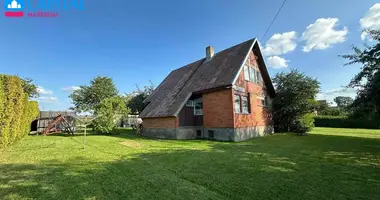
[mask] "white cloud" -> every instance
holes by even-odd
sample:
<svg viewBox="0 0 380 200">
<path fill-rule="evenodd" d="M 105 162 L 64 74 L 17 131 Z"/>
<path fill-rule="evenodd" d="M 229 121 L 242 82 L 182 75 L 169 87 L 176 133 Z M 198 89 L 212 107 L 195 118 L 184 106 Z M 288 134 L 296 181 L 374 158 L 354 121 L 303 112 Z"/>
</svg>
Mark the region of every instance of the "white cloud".
<svg viewBox="0 0 380 200">
<path fill-rule="evenodd" d="M 307 42 L 303 49 L 304 52 L 309 52 L 313 50 L 313 49 L 317 49 L 321 50 L 326 49 L 330 47 L 334 44 L 342 43 L 346 40 L 346 36 L 348 32 L 347 26 L 340 30 L 335 29 L 335 27 L 338 23 L 340 19 L 334 18 L 321 18 L 316 20 L 314 24 L 310 24 L 306 29 L 306 31 L 302 34 L 301 39 Z"/>
<path fill-rule="evenodd" d="M 295 50 L 296 46 L 297 46 L 296 41 L 297 37 L 295 31 L 290 31 L 292 32 L 279 33 L 275 34 L 268 40 L 264 49 L 263 50 L 263 54 L 266 56 L 280 55 L 285 54 L 294 50 Z"/>
<path fill-rule="evenodd" d="M 52 95 L 53 93 L 53 91 L 42 88 L 44 87 L 38 86 L 37 88 L 37 92 L 41 95 Z"/>
<path fill-rule="evenodd" d="M 275 69 L 286 68 L 288 67 L 288 64 L 289 60 L 285 60 L 284 58 L 277 56 L 272 56 L 267 59 L 268 66 L 269 65 L 271 67 Z"/>
<path fill-rule="evenodd" d="M 328 90 L 317 94 L 317 99 L 320 100 L 326 100 L 334 105 L 336 105 L 334 101 L 334 98 L 340 96 L 350 97 L 354 99 L 356 98 L 357 94 L 357 89 L 355 88 L 335 88 L 337 89 Z"/>
<path fill-rule="evenodd" d="M 361 27 L 362 30 L 371 29 L 380 29 L 380 3 L 377 3 L 373 5 L 365 15 L 364 17 L 360 19 L 360 23 Z M 366 39 L 368 34 L 367 32 L 363 32 L 361 35 L 361 39 L 364 40 Z"/>
<path fill-rule="evenodd" d="M 72 92 L 81 88 L 77 86 L 68 86 L 70 87 L 66 87 L 62 88 L 62 91 L 68 92 Z"/>
<path fill-rule="evenodd" d="M 38 102 L 47 103 L 54 103 L 58 102 L 58 99 L 55 97 L 45 96 L 41 96 L 36 99 Z"/>
</svg>

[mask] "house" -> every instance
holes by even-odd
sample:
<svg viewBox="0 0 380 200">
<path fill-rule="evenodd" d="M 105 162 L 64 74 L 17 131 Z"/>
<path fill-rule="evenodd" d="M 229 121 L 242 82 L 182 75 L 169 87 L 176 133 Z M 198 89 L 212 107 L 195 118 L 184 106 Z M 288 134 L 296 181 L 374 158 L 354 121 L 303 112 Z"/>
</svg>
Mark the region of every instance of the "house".
<svg viewBox="0 0 380 200">
<path fill-rule="evenodd" d="M 139 116 L 144 120 L 142 136 L 173 139 L 191 139 L 200 138 L 225 141 L 241 141 L 273 132 L 273 123 L 268 106 L 275 95 L 275 91 L 269 75 L 257 40 L 252 39 L 215 54 L 212 46 L 206 48 L 206 57 L 171 72 L 146 100 L 148 104 Z"/>
</svg>

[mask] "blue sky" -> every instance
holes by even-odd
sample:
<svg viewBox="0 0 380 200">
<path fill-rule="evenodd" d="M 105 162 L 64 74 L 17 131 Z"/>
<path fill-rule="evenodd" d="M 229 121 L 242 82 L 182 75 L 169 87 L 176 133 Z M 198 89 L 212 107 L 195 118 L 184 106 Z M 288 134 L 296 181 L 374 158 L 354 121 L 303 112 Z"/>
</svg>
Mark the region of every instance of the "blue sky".
<svg viewBox="0 0 380 200">
<path fill-rule="evenodd" d="M 157 86 L 172 70 L 205 56 L 205 47 L 211 45 L 219 51 L 254 37 L 261 39 L 267 27 L 281 4 L 283 0 L 269 0 L 265 1 L 253 0 L 169 0 L 146 0 L 140 1 L 118 0 L 111 1 L 83 0 L 83 10 L 59 10 L 58 18 L 12 18 L 0 17 L 0 73 L 13 74 L 34 79 L 41 88 L 40 106 L 45 110 L 62 110 L 70 107 L 70 88 L 89 83 L 90 79 L 98 75 L 112 77 L 120 93 L 131 92 L 136 89 L 135 84 L 141 87 L 148 85 L 150 80 Z M 371 0 L 350 1 L 344 0 L 320 0 L 316 1 L 288 0 L 280 14 L 265 38 L 260 41 L 267 58 L 267 65 L 272 76 L 276 73 L 296 68 L 310 76 L 317 78 L 321 83 L 321 91 L 320 98 L 332 99 L 335 95 L 354 95 L 354 91 L 340 91 L 341 86 L 346 85 L 355 73 L 359 71 L 360 66 L 342 66 L 346 61 L 337 56 L 341 54 L 350 53 L 352 44 L 361 45 L 369 40 L 361 38 L 361 28 L 366 27 L 380 27 L 379 9 L 368 10 L 379 1 Z"/>
</svg>

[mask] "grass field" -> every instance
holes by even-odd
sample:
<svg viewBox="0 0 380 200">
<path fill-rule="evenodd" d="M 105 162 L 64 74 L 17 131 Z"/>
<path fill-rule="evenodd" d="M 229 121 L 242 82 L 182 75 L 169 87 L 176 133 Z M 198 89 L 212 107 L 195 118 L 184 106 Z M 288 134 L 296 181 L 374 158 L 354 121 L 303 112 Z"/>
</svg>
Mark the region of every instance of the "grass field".
<svg viewBox="0 0 380 200">
<path fill-rule="evenodd" d="M 316 128 L 309 136 L 296 136 L 292 134 L 277 134 L 240 143 L 228 143 L 208 141 L 178 141 L 146 139 L 135 137 L 132 131 L 118 130 L 120 134 L 111 136 L 91 135 L 87 137 L 87 148 L 83 151 L 83 137 L 79 134 L 73 137 L 61 136 L 29 136 L 13 146 L 0 152 L 0 199 L 301 199 L 380 199 L 380 130 Z"/>
</svg>

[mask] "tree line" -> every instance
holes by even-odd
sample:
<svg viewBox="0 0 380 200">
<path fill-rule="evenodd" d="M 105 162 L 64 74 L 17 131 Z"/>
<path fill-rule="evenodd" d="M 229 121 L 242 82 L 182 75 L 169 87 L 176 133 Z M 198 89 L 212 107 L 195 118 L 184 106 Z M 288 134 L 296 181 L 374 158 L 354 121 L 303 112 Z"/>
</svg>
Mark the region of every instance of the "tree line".
<svg viewBox="0 0 380 200">
<path fill-rule="evenodd" d="M 314 124 L 314 112 L 319 111 L 325 114 L 333 112 L 326 102 L 317 102 L 316 97 L 320 89 L 320 83 L 316 80 L 296 70 L 286 73 L 277 73 L 273 79 L 273 82 L 276 87 L 276 96 L 273 101 L 272 106 L 273 114 L 273 118 L 275 122 L 275 130 L 282 132 L 295 132 L 301 135 L 305 134 L 313 128 Z M 353 54 L 339 56 L 349 61 L 346 65 L 358 64 L 362 65 L 360 72 L 354 76 L 346 88 L 356 88 L 358 92 L 355 99 L 348 97 L 337 97 L 333 100 L 337 103 L 338 111 L 338 115 L 346 115 L 351 121 L 355 119 L 361 120 L 376 121 L 380 121 L 380 30 L 367 30 L 374 43 L 373 45 L 365 45 L 364 49 L 354 46 L 353 49 Z"/>
</svg>

